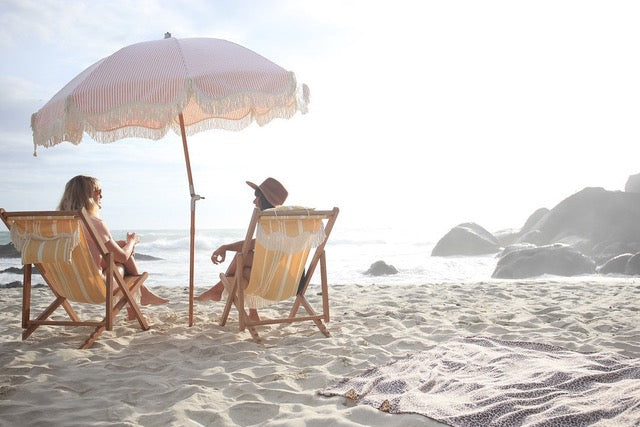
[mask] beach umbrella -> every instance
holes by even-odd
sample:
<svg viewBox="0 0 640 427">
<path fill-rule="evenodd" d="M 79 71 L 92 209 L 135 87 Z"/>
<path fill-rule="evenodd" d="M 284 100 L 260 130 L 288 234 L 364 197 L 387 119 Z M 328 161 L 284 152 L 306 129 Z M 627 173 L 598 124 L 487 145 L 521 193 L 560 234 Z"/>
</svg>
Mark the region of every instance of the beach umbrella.
<svg viewBox="0 0 640 427">
<path fill-rule="evenodd" d="M 125 138 L 144 138 L 156 140 L 165 136 L 169 129 L 181 135 L 191 200 L 189 291 L 189 326 L 193 324 L 195 211 L 196 201 L 203 198 L 195 192 L 190 164 L 187 137 L 201 131 L 212 129 L 240 130 L 254 122 L 261 126 L 276 118 L 290 118 L 298 111 L 306 114 L 309 95 L 307 85 L 297 85 L 295 75 L 256 53 L 235 43 L 213 38 L 177 39 L 166 33 L 164 39 L 133 44 L 120 50 L 88 67 L 65 86 L 37 112 L 32 115 L 31 124 L 33 132 L 34 156 L 38 146 L 49 147 L 65 141 L 79 145 L 85 132 L 98 142 L 110 142 Z"/>
</svg>

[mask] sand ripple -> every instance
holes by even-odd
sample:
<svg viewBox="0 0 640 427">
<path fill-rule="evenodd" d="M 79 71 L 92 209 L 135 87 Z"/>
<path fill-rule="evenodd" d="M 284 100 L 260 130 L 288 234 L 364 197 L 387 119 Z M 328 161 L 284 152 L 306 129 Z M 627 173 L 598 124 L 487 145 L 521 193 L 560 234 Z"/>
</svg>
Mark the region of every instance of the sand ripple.
<svg viewBox="0 0 640 427">
<path fill-rule="evenodd" d="M 385 426 L 439 425 L 419 415 L 390 415 L 367 406 L 353 406 L 343 398 L 318 396 L 317 392 L 344 377 L 433 347 L 452 338 L 479 334 L 507 340 L 522 340 L 557 345 L 582 352 L 608 350 L 632 357 L 640 357 L 640 281 L 629 279 L 596 279 L 582 282 L 553 280 L 413 285 L 351 285 L 331 288 L 332 320 L 328 325 L 332 336 L 326 339 L 312 324 L 264 327 L 265 347 L 256 346 L 247 333 L 239 333 L 235 316 L 224 329 L 216 324 L 223 305 L 219 303 L 196 304 L 196 326 L 187 327 L 187 295 L 184 289 L 156 288 L 157 293 L 172 299 L 169 305 L 143 308 L 153 328 L 145 333 L 119 315 L 113 332 L 105 333 L 88 352 L 76 349 L 85 337 L 77 329 L 39 328 L 28 341 L 20 341 L 21 289 L 0 290 L 0 425 L 77 425 L 121 423 L 125 425 L 309 425 L 362 425 Z M 47 289 L 35 289 L 34 307 L 41 310 L 47 302 Z M 311 304 L 318 304 L 319 296 L 311 295 Z M 82 308 L 80 314 L 90 314 L 93 310 Z M 262 314 L 268 317 L 275 312 L 264 310 Z"/>
</svg>

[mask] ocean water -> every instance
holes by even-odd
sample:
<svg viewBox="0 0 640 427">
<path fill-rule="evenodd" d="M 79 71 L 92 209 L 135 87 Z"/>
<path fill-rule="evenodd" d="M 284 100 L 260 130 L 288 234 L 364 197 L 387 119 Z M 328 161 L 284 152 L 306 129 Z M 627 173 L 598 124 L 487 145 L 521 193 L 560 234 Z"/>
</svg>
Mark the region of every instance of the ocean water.
<svg viewBox="0 0 640 427">
<path fill-rule="evenodd" d="M 418 236 L 414 233 L 389 229 L 341 229 L 335 228 L 327 244 L 326 251 L 329 284 L 340 285 L 359 283 L 417 283 L 474 282 L 490 280 L 497 261 L 496 256 L 458 257 L 430 257 L 435 242 Z M 141 240 L 136 249 L 137 253 L 154 256 L 161 259 L 152 261 L 138 260 L 140 268 L 150 274 L 147 284 L 175 287 L 187 286 L 189 275 L 189 230 L 143 230 L 137 232 Z M 208 230 L 196 230 L 194 283 L 196 287 L 205 287 L 214 284 L 219 274 L 225 270 L 232 257 L 229 253 L 226 263 L 216 266 L 210 262 L 211 253 L 222 244 L 242 240 L 246 231 L 241 229 L 224 229 Z M 378 259 L 396 267 L 399 274 L 373 277 L 363 274 Z M 20 274 L 0 273 L 0 285 L 22 279 Z M 0 271 L 12 266 L 20 267 L 19 259 L 0 259 Z M 0 243 L 4 244 L 10 241 L 8 232 L 0 232 Z M 123 231 L 112 230 L 115 239 L 123 238 L 127 234 Z M 319 269 L 317 272 L 311 283 L 319 283 Z"/>
</svg>

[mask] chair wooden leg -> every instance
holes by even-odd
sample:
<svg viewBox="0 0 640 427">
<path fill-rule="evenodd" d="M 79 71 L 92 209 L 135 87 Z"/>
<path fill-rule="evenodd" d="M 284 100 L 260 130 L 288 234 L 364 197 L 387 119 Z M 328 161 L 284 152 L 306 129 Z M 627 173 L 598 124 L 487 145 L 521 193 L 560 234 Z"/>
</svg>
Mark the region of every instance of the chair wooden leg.
<svg viewBox="0 0 640 427">
<path fill-rule="evenodd" d="M 147 330 L 151 327 L 147 323 L 145 318 L 142 314 L 137 304 L 133 303 L 131 306 L 141 327 L 142 330 Z M 122 296 L 118 301 L 114 307 L 113 316 L 115 317 L 124 306 L 129 302 L 126 296 Z M 106 318 L 105 321 L 106 324 Z"/>
<path fill-rule="evenodd" d="M 102 333 L 106 328 L 103 324 L 102 326 L 98 326 L 84 343 L 78 348 L 83 349 L 87 349 L 91 347 L 96 340 Z"/>
<path fill-rule="evenodd" d="M 65 299 L 61 304 L 73 322 L 74 321 L 79 322 L 80 320 L 79 316 L 77 315 L 71 306 L 68 300 Z"/>
<path fill-rule="evenodd" d="M 66 298 L 61 296 L 55 289 L 49 277 L 46 273 L 46 269 L 41 266 L 40 264 L 36 264 L 40 273 L 42 278 L 49 287 L 51 292 L 58 298 L 63 298 L 62 306 L 72 321 L 80 322 L 80 318 L 75 312 Z"/>
<path fill-rule="evenodd" d="M 290 311 L 289 316 L 289 318 L 291 318 L 295 317 L 299 309 L 301 302 L 301 295 L 297 295 L 292 308 Z"/>
<path fill-rule="evenodd" d="M 235 292 L 235 286 L 229 283 L 227 276 L 223 273 L 220 274 L 220 279 L 228 293 L 228 297 L 219 323 L 221 327 L 224 326 L 228 319 L 232 305 L 233 304 L 237 304 L 235 300 L 236 297 Z"/>
<path fill-rule="evenodd" d="M 122 296 L 115 305 L 113 309 L 113 317 L 115 317 L 123 307 L 128 303 L 134 312 L 136 318 L 139 323 L 142 330 L 148 330 L 150 327 L 147 322 L 138 305 L 135 301 L 132 295 L 144 282 L 149 275 L 146 273 L 139 276 L 127 276 L 127 279 L 122 278 L 119 274 L 114 275 L 119 289 L 123 294 Z M 129 286 L 130 281 L 134 282 Z"/>
<path fill-rule="evenodd" d="M 24 332 L 23 330 L 22 336 L 22 340 L 26 340 L 35 330 L 38 326 L 39 325 L 34 325 L 27 327 Z"/>
<path fill-rule="evenodd" d="M 261 345 L 264 345 L 264 341 L 263 340 L 259 335 L 256 328 L 253 326 L 246 326 L 255 342 Z"/>
<path fill-rule="evenodd" d="M 243 291 L 244 283 L 237 279 L 236 284 L 236 295 L 235 303 L 238 310 L 239 322 L 239 327 L 240 331 L 244 331 L 247 325 L 248 316 L 244 308 L 245 303 L 244 296 L 244 289 Z"/>
<path fill-rule="evenodd" d="M 224 273 L 220 273 L 220 278 L 226 289 L 229 294 L 219 323 L 221 326 L 225 326 L 229 316 L 232 305 L 236 307 L 239 317 L 240 330 L 248 329 L 253 339 L 259 344 L 264 345 L 264 342 L 258 333 L 255 327 L 246 324 L 248 316 L 242 305 L 240 305 L 237 295 L 237 281 L 234 279 L 230 284 L 229 279 Z"/>
<path fill-rule="evenodd" d="M 126 304 L 130 304 L 136 315 L 138 322 L 140 323 L 141 329 L 146 330 L 150 328 L 141 312 L 137 303 L 131 299 L 129 300 L 128 296 L 140 286 L 146 277 L 146 275 L 141 275 L 132 280 L 127 275 L 127 279 L 124 279 L 125 285 L 128 289 L 128 292 L 120 298 L 111 310 L 110 316 L 106 314 L 102 321 L 103 324 L 95 328 L 95 329 L 80 347 L 80 349 L 89 349 L 105 330 L 109 330 L 109 318 L 113 319 Z M 112 298 L 107 298 L 108 302 Z M 133 283 L 130 286 L 129 283 Z"/>
<path fill-rule="evenodd" d="M 129 304 L 130 307 L 133 311 L 136 319 L 143 330 L 148 330 L 150 327 L 146 321 L 145 317 L 142 313 L 138 304 L 134 303 L 133 304 Z M 129 301 L 125 299 L 123 302 L 129 303 Z M 127 297 L 122 297 L 125 298 Z M 114 315 L 115 317 L 115 312 Z"/>
<path fill-rule="evenodd" d="M 113 289 L 113 271 L 114 267 L 113 254 L 108 252 L 104 259 L 106 263 L 106 267 L 105 276 L 106 277 L 105 286 L 106 299 L 105 304 L 105 318 L 106 330 L 112 331 L 113 327 L 113 319 L 114 315 L 113 304 L 113 298 L 114 294 Z"/>
<path fill-rule="evenodd" d="M 27 328 L 30 317 L 31 293 L 32 264 L 25 264 L 23 270 L 23 293 L 22 316 L 22 328 Z"/>
<path fill-rule="evenodd" d="M 150 327 L 147 322 L 145 317 L 142 313 L 139 306 L 134 299 L 133 293 L 137 292 L 147 279 L 148 275 L 149 274 L 145 273 L 137 277 L 129 288 L 129 293 L 126 294 L 127 301 L 134 312 L 137 320 L 142 330 L 148 330 Z"/>
<path fill-rule="evenodd" d="M 326 257 L 324 251 L 320 257 L 321 287 L 322 297 L 323 311 L 324 321 L 329 323 L 330 319 L 329 305 L 328 294 L 328 282 L 327 278 Z"/>
<path fill-rule="evenodd" d="M 328 330 L 321 320 L 317 319 L 313 319 L 313 321 L 318 328 L 326 337 L 330 337 L 330 334 Z M 301 302 L 300 302 L 310 316 L 316 316 L 316 314 L 304 297 L 301 297 Z"/>
<path fill-rule="evenodd" d="M 38 321 L 46 320 L 60 305 L 67 301 L 65 297 L 58 296 L 35 320 Z M 27 326 L 22 334 L 22 339 L 24 340 L 28 338 L 35 330 L 39 325 L 31 323 L 31 320 L 28 320 Z"/>
<path fill-rule="evenodd" d="M 330 334 L 328 330 L 324 324 L 321 320 L 314 319 L 314 322 L 318 328 L 325 337 L 330 337 Z"/>
<path fill-rule="evenodd" d="M 244 331 L 248 326 L 251 326 L 250 324 L 248 325 L 248 321 L 249 317 L 246 311 L 245 310 L 243 305 L 240 305 L 239 300 L 236 304 L 236 307 L 238 311 L 239 319 L 239 329 L 240 331 Z"/>
</svg>

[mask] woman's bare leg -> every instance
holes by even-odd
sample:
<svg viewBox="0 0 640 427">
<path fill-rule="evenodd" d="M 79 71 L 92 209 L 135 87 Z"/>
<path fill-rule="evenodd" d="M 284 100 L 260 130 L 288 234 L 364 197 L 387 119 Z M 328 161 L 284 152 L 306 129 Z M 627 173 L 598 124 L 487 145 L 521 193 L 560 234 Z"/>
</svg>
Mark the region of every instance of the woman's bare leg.
<svg viewBox="0 0 640 427">
<path fill-rule="evenodd" d="M 131 305 L 127 304 L 126 306 L 127 312 L 127 320 L 132 321 L 136 319 L 136 316 L 134 311 L 131 306 Z M 125 268 L 123 264 L 117 263 L 115 265 L 116 270 L 118 271 L 120 275 L 124 277 L 125 275 Z M 135 300 L 137 297 L 134 293 L 132 296 Z"/>
<path fill-rule="evenodd" d="M 218 281 L 215 285 L 195 298 L 196 301 L 204 302 L 205 301 L 221 301 L 224 290 L 224 286 L 222 282 Z M 253 259 L 253 253 L 251 252 L 246 256 L 245 267 L 245 278 L 249 279 L 250 269 Z M 226 276 L 234 276 L 236 271 L 237 255 L 235 255 L 228 268 L 225 273 Z"/>
<path fill-rule="evenodd" d="M 248 313 L 249 320 L 255 321 L 259 321 L 261 320 L 258 314 L 258 313 L 257 309 L 251 308 L 249 310 L 249 315 Z M 250 267 L 245 267 L 243 270 L 243 275 L 246 280 L 246 284 L 245 287 L 248 286 L 249 281 L 250 277 L 251 269 Z M 236 279 L 232 276 L 227 276 L 230 282 L 234 282 L 232 281 Z"/>
<path fill-rule="evenodd" d="M 200 302 L 209 301 L 221 301 L 224 288 L 224 284 L 219 280 L 215 285 L 200 295 L 194 298 L 195 300 Z M 237 254 L 233 259 L 225 273 L 226 276 L 231 276 L 235 275 L 236 267 L 236 262 Z"/>
<path fill-rule="evenodd" d="M 138 275 L 140 274 L 136 263 L 133 254 L 132 254 L 123 265 L 124 267 L 124 274 L 129 275 Z M 127 243 L 124 241 L 120 240 L 116 242 L 120 247 L 124 247 Z"/>
<path fill-rule="evenodd" d="M 260 321 L 260 318 L 257 309 L 253 308 L 249 308 L 249 320 L 254 321 Z M 250 278 L 251 272 L 251 267 L 245 267 L 243 270 L 243 276 L 246 280 L 246 285 L 248 286 Z M 252 258 L 251 256 L 251 260 L 252 262 Z"/>
<path fill-rule="evenodd" d="M 140 305 L 159 305 L 168 303 L 169 299 L 160 297 L 154 294 L 143 284 L 140 289 Z M 119 264 L 124 268 L 124 272 L 121 270 L 122 275 L 140 275 L 133 253 L 124 264 Z M 134 313 L 131 307 L 127 306 L 128 317 L 132 321 L 135 317 Z M 122 247 L 126 244 L 125 240 L 116 242 Z"/>
<path fill-rule="evenodd" d="M 142 285 L 140 288 L 140 305 L 159 305 L 168 303 L 170 299 L 163 298 L 156 295 L 151 292 L 146 286 Z M 134 320 L 135 316 L 134 312 L 131 307 L 127 305 L 128 320 Z"/>
<path fill-rule="evenodd" d="M 195 298 L 198 301 L 210 301 L 208 300 L 219 301 L 222 299 L 222 294 L 224 290 L 224 285 L 220 280 L 211 288 Z M 248 285 L 250 278 L 252 262 L 253 262 L 253 254 L 251 251 L 246 258 L 245 266 L 243 269 L 243 276 L 246 280 L 247 285 Z M 237 254 L 230 264 L 225 274 L 228 278 L 234 276 L 236 271 L 236 264 Z M 249 311 L 249 319 L 253 321 L 259 321 L 260 318 L 256 309 L 250 308 Z"/>
<path fill-rule="evenodd" d="M 249 319 L 253 321 L 259 321 L 261 320 L 258 313 L 257 309 L 250 308 L 249 311 Z"/>
<path fill-rule="evenodd" d="M 200 302 L 211 301 L 221 301 L 222 297 L 222 294 L 224 290 L 224 285 L 219 280 L 214 286 L 209 289 L 193 299 Z"/>
<path fill-rule="evenodd" d="M 160 305 L 168 303 L 170 299 L 159 297 L 161 296 L 156 295 L 149 290 L 146 286 L 142 285 L 140 289 L 141 289 L 141 296 L 140 301 L 141 305 Z"/>
</svg>

